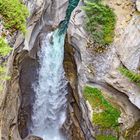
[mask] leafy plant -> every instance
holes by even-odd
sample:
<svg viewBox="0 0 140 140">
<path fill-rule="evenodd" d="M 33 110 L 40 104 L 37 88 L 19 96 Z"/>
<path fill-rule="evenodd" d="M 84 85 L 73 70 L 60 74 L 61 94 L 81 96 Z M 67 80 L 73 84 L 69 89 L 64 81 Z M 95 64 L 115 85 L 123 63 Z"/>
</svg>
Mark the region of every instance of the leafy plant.
<svg viewBox="0 0 140 140">
<path fill-rule="evenodd" d="M 128 78 L 129 80 L 138 84 L 139 83 L 140 85 L 140 74 L 134 72 L 123 67 L 121 67 L 117 70 L 119 70 L 121 74 Z"/>
<path fill-rule="evenodd" d="M 18 0 L 0 0 L 0 14 L 2 17 L 3 22 L 4 20 L 4 25 L 6 29 L 11 29 L 12 31 L 19 30 L 23 32 L 27 31 L 26 30 L 26 18 L 27 18 L 29 14 L 27 9 L 24 4 L 23 4 Z"/>
<path fill-rule="evenodd" d="M 101 0 L 90 0 L 90 2 L 88 1 L 84 7 L 85 12 L 86 12 L 87 17 L 85 21 L 86 21 L 86 27 L 87 31 L 91 34 L 91 36 L 96 44 L 99 46 L 104 46 L 108 45 L 113 42 L 114 34 L 116 19 L 115 15 L 112 9 L 111 8 L 100 3 Z"/>
<path fill-rule="evenodd" d="M 101 90 L 100 90 L 96 88 L 88 87 L 89 86 L 85 87 L 84 92 L 84 96 L 86 100 L 88 100 L 92 107 L 94 109 L 98 110 L 97 112 L 93 113 L 93 123 L 99 126 L 104 129 L 109 128 L 114 128 L 116 129 L 118 127 L 119 123 L 118 124 L 118 119 L 120 116 L 120 111 L 112 106 L 104 97 L 102 94 Z"/>
</svg>

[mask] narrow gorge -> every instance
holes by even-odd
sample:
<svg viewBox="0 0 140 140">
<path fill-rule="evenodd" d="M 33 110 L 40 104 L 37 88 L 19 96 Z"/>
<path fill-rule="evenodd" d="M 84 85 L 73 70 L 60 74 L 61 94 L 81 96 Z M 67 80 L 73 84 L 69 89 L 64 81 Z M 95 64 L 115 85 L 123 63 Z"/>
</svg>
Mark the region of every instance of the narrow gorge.
<svg viewBox="0 0 140 140">
<path fill-rule="evenodd" d="M 0 109 L 0 140 L 140 140 L 140 38 L 140 0 L 46 0 L 2 0 L 0 3 L 0 52 Z M 10 46 L 10 52 L 6 47 Z M 23 21 L 26 26 L 22 26 Z M 6 40 L 6 43 L 2 40 Z"/>
</svg>

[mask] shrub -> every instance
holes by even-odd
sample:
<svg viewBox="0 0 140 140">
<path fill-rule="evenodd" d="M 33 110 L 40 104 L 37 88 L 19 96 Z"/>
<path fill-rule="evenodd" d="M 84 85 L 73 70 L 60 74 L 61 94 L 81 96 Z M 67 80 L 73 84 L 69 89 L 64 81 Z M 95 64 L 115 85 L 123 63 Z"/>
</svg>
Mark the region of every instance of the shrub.
<svg viewBox="0 0 140 140">
<path fill-rule="evenodd" d="M 86 2 L 86 6 L 85 4 L 84 9 L 86 13 L 87 18 L 86 19 L 86 27 L 87 31 L 91 34 L 91 38 L 92 37 L 94 41 L 97 46 L 104 46 L 108 45 L 113 42 L 114 34 L 116 19 L 115 15 L 112 9 L 107 6 L 101 4 L 100 1 L 101 0 L 89 0 L 93 2 Z"/>
<path fill-rule="evenodd" d="M 12 31 L 19 30 L 23 32 L 27 31 L 26 30 L 26 19 L 28 15 L 28 11 L 26 7 L 18 0 L 0 0 L 0 14 L 2 17 L 3 22 L 4 20 L 4 25 L 6 29 L 11 29 Z"/>
<path fill-rule="evenodd" d="M 134 72 L 123 67 L 121 67 L 117 70 L 119 70 L 121 74 L 128 78 L 129 80 L 138 84 L 140 84 L 140 74 Z"/>
</svg>

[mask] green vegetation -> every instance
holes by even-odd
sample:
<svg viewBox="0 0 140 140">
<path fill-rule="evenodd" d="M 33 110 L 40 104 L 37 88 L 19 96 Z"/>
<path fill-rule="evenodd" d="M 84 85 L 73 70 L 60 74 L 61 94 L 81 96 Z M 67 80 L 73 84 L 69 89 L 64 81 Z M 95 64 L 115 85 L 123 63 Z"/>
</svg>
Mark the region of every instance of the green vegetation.
<svg viewBox="0 0 140 140">
<path fill-rule="evenodd" d="M 3 24 L 4 28 L 0 35 L 0 58 L 1 60 L 7 56 L 10 52 L 12 49 L 7 43 L 4 37 L 6 36 L 5 32 L 8 30 L 10 35 L 11 34 L 13 33 L 17 30 L 19 30 L 23 32 L 24 34 L 26 31 L 26 19 L 29 14 L 27 8 L 22 4 L 20 0 L 0 0 L 0 17 L 1 25 L 0 23 L 1 28 L 3 28 L 1 24 Z M 8 80 L 11 78 L 8 76 L 6 76 L 6 64 L 2 62 L 1 61 L 0 72 L 0 90 L 2 90 L 2 81 L 4 80 Z"/>
<path fill-rule="evenodd" d="M 101 46 L 103 47 L 107 45 L 108 45 L 113 42 L 115 26 L 116 21 L 116 17 L 112 9 L 111 8 L 100 3 L 102 1 L 100 0 L 88 0 L 88 1 L 84 7 L 84 9 L 86 13 L 87 16 L 86 21 L 86 27 L 87 31 L 91 34 L 91 38 L 92 37 L 94 41 L 97 46 Z"/>
<path fill-rule="evenodd" d="M 138 84 L 140 84 L 140 74 L 134 72 L 123 67 L 120 67 L 119 69 L 120 73 L 129 79 L 129 80 Z"/>
<path fill-rule="evenodd" d="M 102 131 L 103 130 L 107 129 L 112 130 L 116 132 L 118 132 L 119 128 L 118 118 L 120 117 L 120 111 L 116 108 L 111 105 L 112 104 L 108 102 L 104 97 L 101 91 L 101 90 L 87 86 L 84 89 L 84 98 L 89 101 L 89 102 L 93 109 L 93 116 L 92 121 L 94 125 L 99 127 Z M 105 139 L 104 140 L 110 140 L 114 140 L 113 137 L 109 136 L 108 135 L 108 139 L 107 139 L 107 135 L 106 138 L 105 137 L 105 136 L 100 135 L 99 137 L 98 135 L 98 140 L 103 140 L 103 139 L 104 137 Z"/>
<path fill-rule="evenodd" d="M 114 108 L 104 97 L 102 94 L 102 93 L 99 89 L 90 87 L 85 87 L 84 91 L 84 95 L 85 99 L 89 101 L 89 102 L 94 109 L 100 110 L 99 112 L 95 113 L 94 112 L 93 119 L 93 123 L 94 123 L 102 127 L 103 128 L 118 127 L 119 123 L 118 125 L 118 119 L 120 116 L 120 111 L 117 110 L 119 109 Z"/>
<path fill-rule="evenodd" d="M 90 2 L 99 3 L 103 0 L 88 0 Z"/>
<path fill-rule="evenodd" d="M 1 58 L 7 56 L 5 55 L 9 54 L 12 49 L 7 43 L 4 38 L 0 38 L 0 56 Z M 7 65 L 3 63 L 2 65 L 1 63 L 0 70 L 0 81 L 7 80 L 11 79 L 10 78 L 9 76 L 6 76 L 6 69 L 5 65 Z M 0 82 L 0 91 L 4 90 L 3 89 L 2 84 L 4 83 Z"/>
<path fill-rule="evenodd" d="M 11 78 L 9 76 L 5 76 L 6 72 L 6 68 L 5 65 L 7 64 L 2 64 L 4 65 L 0 66 L 0 81 L 3 80 L 9 80 Z"/>
<path fill-rule="evenodd" d="M 7 56 L 5 55 L 9 54 L 12 49 L 7 43 L 3 37 L 1 37 L 0 40 L 0 56 L 2 57 L 3 56 Z"/>
<path fill-rule="evenodd" d="M 29 14 L 27 8 L 18 0 L 0 0 L 0 14 L 2 17 L 3 22 L 4 20 L 4 25 L 6 29 L 10 29 L 13 32 L 17 30 L 19 30 L 23 32 L 27 31 L 26 30 L 26 19 Z"/>
<path fill-rule="evenodd" d="M 96 140 L 117 140 L 117 138 L 113 136 L 109 135 L 109 136 L 102 135 L 98 135 L 96 138 Z"/>
</svg>

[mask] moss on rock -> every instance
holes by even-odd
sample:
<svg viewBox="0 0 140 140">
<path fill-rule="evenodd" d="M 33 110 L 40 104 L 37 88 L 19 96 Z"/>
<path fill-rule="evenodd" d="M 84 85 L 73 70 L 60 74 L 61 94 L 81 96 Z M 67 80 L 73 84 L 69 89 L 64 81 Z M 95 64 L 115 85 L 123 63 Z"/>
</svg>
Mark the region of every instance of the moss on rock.
<svg viewBox="0 0 140 140">
<path fill-rule="evenodd" d="M 109 130 L 118 133 L 119 128 L 119 124 L 118 119 L 120 116 L 120 111 L 116 108 L 112 106 L 112 104 L 107 101 L 100 90 L 96 88 L 91 88 L 93 87 L 86 86 L 84 89 L 84 98 L 89 102 L 93 109 L 93 114 L 92 121 L 94 125 L 95 126 L 99 126 L 97 127 L 101 130 Z M 101 136 L 103 135 L 99 136 L 102 138 Z"/>
</svg>

